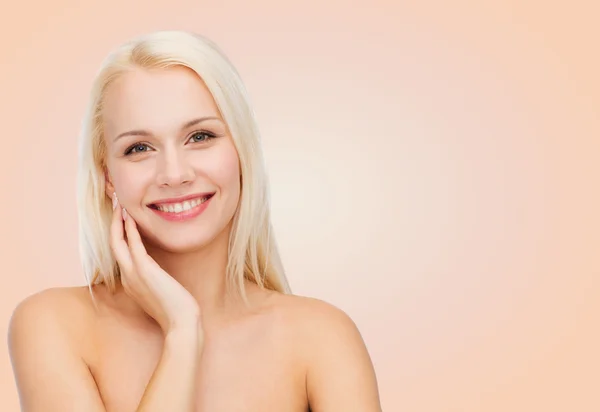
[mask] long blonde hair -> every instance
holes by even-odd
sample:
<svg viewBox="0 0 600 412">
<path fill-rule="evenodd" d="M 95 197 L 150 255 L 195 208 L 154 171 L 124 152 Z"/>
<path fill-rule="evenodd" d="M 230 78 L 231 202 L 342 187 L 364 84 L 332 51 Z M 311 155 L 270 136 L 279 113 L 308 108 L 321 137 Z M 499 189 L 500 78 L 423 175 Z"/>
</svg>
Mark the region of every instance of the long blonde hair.
<svg viewBox="0 0 600 412">
<path fill-rule="evenodd" d="M 229 129 L 240 160 L 242 187 L 239 205 L 233 218 L 226 277 L 231 290 L 239 292 L 245 299 L 244 278 L 262 287 L 284 293 L 291 293 L 272 231 L 268 183 L 257 123 L 244 86 L 237 71 L 217 45 L 205 37 L 197 34 L 183 31 L 158 31 L 137 37 L 123 44 L 112 52 L 103 63 L 94 80 L 80 136 L 77 197 L 79 216 L 79 247 L 85 277 L 91 292 L 93 285 L 103 283 L 113 292 L 120 275 L 119 268 L 109 246 L 109 226 L 113 209 L 105 191 L 105 156 L 106 152 L 102 126 L 102 109 L 104 92 L 109 84 L 126 71 L 136 68 L 155 69 L 182 66 L 191 69 L 202 79 L 212 95 Z"/>
</svg>

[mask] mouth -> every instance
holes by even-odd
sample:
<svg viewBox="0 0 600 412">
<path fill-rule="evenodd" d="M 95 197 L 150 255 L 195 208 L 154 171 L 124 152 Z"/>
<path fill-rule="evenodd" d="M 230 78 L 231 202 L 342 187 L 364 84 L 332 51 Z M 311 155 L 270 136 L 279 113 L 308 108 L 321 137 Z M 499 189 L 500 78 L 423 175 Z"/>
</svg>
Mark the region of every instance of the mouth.
<svg viewBox="0 0 600 412">
<path fill-rule="evenodd" d="M 146 205 L 152 209 L 163 213 L 176 215 L 189 213 L 189 212 L 199 208 L 214 196 L 215 192 L 211 193 L 206 193 L 198 195 L 185 197 L 180 199 L 170 199 Z"/>
<path fill-rule="evenodd" d="M 187 221 L 196 217 L 206 210 L 211 200 L 215 194 L 215 192 L 210 193 L 203 193 L 171 199 L 164 199 L 155 203 L 151 203 L 147 206 L 159 217 L 170 222 L 182 222 Z"/>
</svg>

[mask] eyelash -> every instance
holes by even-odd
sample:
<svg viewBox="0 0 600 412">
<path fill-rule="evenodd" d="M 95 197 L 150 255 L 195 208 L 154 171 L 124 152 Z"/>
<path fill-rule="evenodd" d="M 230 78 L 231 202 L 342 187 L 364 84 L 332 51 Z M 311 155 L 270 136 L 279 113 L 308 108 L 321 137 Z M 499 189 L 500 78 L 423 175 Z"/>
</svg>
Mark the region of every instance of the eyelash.
<svg viewBox="0 0 600 412">
<path fill-rule="evenodd" d="M 206 137 L 202 141 L 198 141 L 193 143 L 204 143 L 217 137 L 214 133 L 207 131 L 201 130 L 203 131 L 197 131 L 192 133 L 188 139 L 188 141 L 197 135 L 203 135 Z M 137 154 L 141 153 L 146 152 L 146 150 L 135 152 L 133 150 L 141 146 L 148 147 L 147 143 L 141 143 L 139 142 L 132 145 L 127 148 L 124 154 L 127 155 Z"/>
</svg>

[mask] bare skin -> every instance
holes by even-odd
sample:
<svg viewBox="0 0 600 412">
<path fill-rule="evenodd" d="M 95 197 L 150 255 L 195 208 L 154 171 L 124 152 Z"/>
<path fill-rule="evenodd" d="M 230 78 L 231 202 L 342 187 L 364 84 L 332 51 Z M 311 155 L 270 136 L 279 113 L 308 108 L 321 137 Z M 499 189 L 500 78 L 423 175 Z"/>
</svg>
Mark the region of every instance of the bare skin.
<svg viewBox="0 0 600 412">
<path fill-rule="evenodd" d="M 197 411 L 258 411 L 305 412 L 311 406 L 312 411 L 380 411 L 375 376 L 369 356 L 357 329 L 348 317 L 336 308 L 322 301 L 260 290 L 255 286 L 250 286 L 251 309 L 223 319 L 205 328 L 204 346 L 198 362 L 199 379 L 195 395 Z M 135 411 L 161 355 L 164 345 L 163 333 L 155 322 L 148 318 L 121 289 L 113 296 L 103 285 L 94 288 L 98 310 L 94 307 L 87 287 L 50 289 L 28 298 L 15 312 L 11 324 L 11 351 L 24 411 L 95 411 L 128 412 Z M 47 405 L 61 405 L 54 410 Z"/>
<path fill-rule="evenodd" d="M 116 412 L 217 412 L 250 411 L 376 412 L 381 410 L 373 366 L 357 328 L 344 312 L 326 303 L 263 289 L 250 282 L 246 285 L 249 301 L 248 306 L 228 294 L 225 278 L 229 237 L 241 190 L 239 160 L 235 145 L 209 91 L 193 72 L 181 68 L 150 72 L 138 70 L 123 75 L 108 87 L 104 101 L 103 124 L 106 146 L 106 200 L 113 199 L 110 247 L 121 270 L 122 283 L 113 295 L 102 285 L 94 285 L 95 307 L 87 287 L 49 289 L 27 298 L 14 310 L 9 329 L 9 348 L 23 412 L 107 411 Z M 165 218 L 152 207 L 171 198 L 210 193 L 210 202 L 203 213 L 180 223 Z"/>
</svg>

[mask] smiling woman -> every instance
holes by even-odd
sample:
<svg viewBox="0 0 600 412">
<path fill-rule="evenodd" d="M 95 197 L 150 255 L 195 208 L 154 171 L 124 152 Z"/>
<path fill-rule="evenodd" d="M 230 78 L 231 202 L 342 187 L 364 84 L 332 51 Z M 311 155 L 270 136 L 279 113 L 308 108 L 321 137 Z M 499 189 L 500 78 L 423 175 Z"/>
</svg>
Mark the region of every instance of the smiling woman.
<svg viewBox="0 0 600 412">
<path fill-rule="evenodd" d="M 201 35 L 177 31 L 154 32 L 124 43 L 107 58 L 95 79 L 81 137 L 78 198 L 81 254 L 88 285 L 81 287 L 47 289 L 22 301 L 13 313 L 9 333 L 10 352 L 23 411 L 340 411 L 377 411 L 381 410 L 374 369 L 358 329 L 346 314 L 328 303 L 291 294 L 271 229 L 268 188 L 258 129 L 240 76 L 216 45 Z"/>
</svg>

